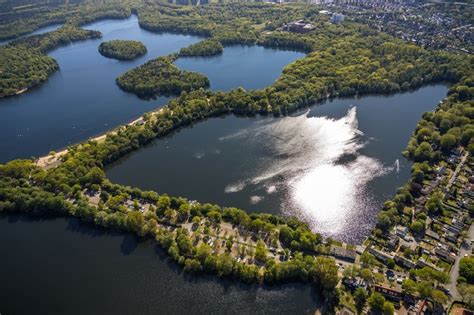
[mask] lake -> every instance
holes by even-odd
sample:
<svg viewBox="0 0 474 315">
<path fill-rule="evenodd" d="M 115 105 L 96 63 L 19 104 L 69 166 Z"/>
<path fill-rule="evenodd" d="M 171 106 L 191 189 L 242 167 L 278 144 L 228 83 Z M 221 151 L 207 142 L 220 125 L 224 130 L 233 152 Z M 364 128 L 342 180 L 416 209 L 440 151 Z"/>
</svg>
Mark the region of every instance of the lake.
<svg viewBox="0 0 474 315">
<path fill-rule="evenodd" d="M 151 59 L 172 53 L 201 40 L 199 37 L 173 34 L 156 34 L 139 28 L 137 17 L 133 15 L 127 20 L 106 20 L 83 26 L 88 29 L 100 30 L 104 38 L 79 42 L 52 51 L 49 55 L 56 59 L 60 66 L 60 71 L 56 72 L 42 85 L 17 97 L 0 99 L 0 163 L 16 158 L 26 158 L 42 156 L 53 150 L 57 150 L 105 132 L 119 125 L 132 121 L 144 113 L 164 105 L 169 98 L 161 97 L 155 100 L 143 100 L 119 89 L 115 82 L 115 78 L 127 71 L 138 66 Z M 235 46 L 226 48 L 224 54 L 217 59 L 221 62 L 216 64 L 211 61 L 205 71 L 216 72 L 222 71 L 221 66 L 240 63 L 243 69 L 254 69 L 255 73 L 248 84 L 241 75 L 229 75 L 225 84 L 220 83 L 219 77 L 211 75 L 211 85 L 227 90 L 243 85 L 247 88 L 259 88 L 270 84 L 280 76 L 283 66 L 305 55 L 301 53 L 258 47 Z M 98 53 L 98 47 L 101 42 L 115 39 L 130 39 L 142 41 L 147 47 L 149 53 L 132 61 L 120 61 L 106 58 Z M 189 58 L 178 61 L 189 66 Z M 234 65 L 233 71 L 239 70 Z"/>
<path fill-rule="evenodd" d="M 265 88 L 273 83 L 281 74 L 283 68 L 291 62 L 297 59 L 305 57 L 305 53 L 287 50 L 278 50 L 256 46 L 239 46 L 234 46 L 226 47 L 222 55 L 211 57 L 193 57 L 179 58 L 175 63 L 179 68 L 204 74 L 209 78 L 211 84 L 210 89 L 216 91 L 227 91 L 233 88 L 242 87 L 248 90 Z"/>
<path fill-rule="evenodd" d="M 0 264 L 0 314 L 102 314 L 107 313 L 128 314 L 186 313 L 236 313 L 306 313 L 314 311 L 320 304 L 317 293 L 308 285 L 290 285 L 275 287 L 255 287 L 207 276 L 193 277 L 183 274 L 181 269 L 151 241 L 139 241 L 131 235 L 110 233 L 81 224 L 75 219 L 34 220 L 23 216 L 0 216 L 0 246 L 2 253 Z M 15 158 L 27 158 L 41 155 L 89 138 L 132 120 L 144 113 L 165 104 L 168 98 L 147 101 L 122 91 L 115 85 L 115 78 L 124 72 L 158 56 L 162 56 L 199 41 L 199 37 L 170 34 L 154 34 L 139 28 L 136 16 L 126 20 L 108 20 L 90 24 L 85 27 L 101 31 L 104 38 L 80 42 L 57 49 L 50 53 L 59 63 L 61 69 L 42 85 L 18 97 L 0 99 L 0 163 Z M 228 90 L 240 86 L 250 89 L 259 88 L 272 83 L 280 74 L 284 65 L 304 56 L 300 53 L 257 47 L 236 46 L 226 48 L 222 57 L 195 60 L 210 78 L 212 89 Z M 105 58 L 98 53 L 97 48 L 100 43 L 112 39 L 131 39 L 143 41 L 149 51 L 146 55 L 131 62 L 118 61 Z M 221 71 L 237 71 L 236 64 L 240 64 L 243 71 L 253 70 L 252 78 L 246 78 L 240 73 L 225 74 Z M 176 62 L 186 68 L 194 62 L 187 57 Z"/>
<path fill-rule="evenodd" d="M 314 231 L 337 239 L 354 243 L 361 242 L 374 226 L 376 215 L 383 203 L 409 179 L 411 163 L 401 155 L 422 114 L 433 109 L 447 93 L 447 85 L 433 85 L 409 92 L 386 96 L 369 96 L 358 98 L 334 99 L 290 117 L 275 118 L 270 117 L 239 118 L 232 116 L 208 120 L 159 140 L 150 145 L 127 156 L 107 168 L 107 176 L 113 182 L 225 206 L 234 206 L 246 210 L 296 216 L 309 223 Z"/>
<path fill-rule="evenodd" d="M 82 225 L 75 219 L 36 220 L 13 215 L 0 218 L 0 246 L 3 255 L 0 264 L 0 276 L 2 280 L 0 287 L 0 313 L 5 314 L 187 314 L 218 314 L 224 311 L 229 314 L 256 313 L 306 313 L 317 308 L 320 304 L 317 293 L 310 286 L 301 284 L 272 287 L 249 286 L 209 276 L 188 276 L 153 242 L 139 242 L 131 235 L 115 234 Z"/>
</svg>

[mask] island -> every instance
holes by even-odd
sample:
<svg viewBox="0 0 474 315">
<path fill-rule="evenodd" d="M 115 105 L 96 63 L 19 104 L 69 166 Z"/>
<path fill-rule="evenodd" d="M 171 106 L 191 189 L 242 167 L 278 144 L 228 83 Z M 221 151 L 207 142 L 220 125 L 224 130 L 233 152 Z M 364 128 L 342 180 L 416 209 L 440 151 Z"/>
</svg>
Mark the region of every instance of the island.
<svg viewBox="0 0 474 315">
<path fill-rule="evenodd" d="M 178 69 L 173 63 L 177 56 L 173 54 L 169 56 L 160 57 L 150 61 L 119 76 L 116 80 L 117 85 L 125 91 L 134 93 L 140 97 L 145 98 L 151 98 L 164 95 L 178 95 L 182 92 L 188 92 L 202 88 L 208 88 L 210 83 L 207 77 L 195 72 L 186 71 Z"/>
<path fill-rule="evenodd" d="M 73 216 L 90 225 L 134 234 L 157 243 L 186 271 L 193 274 L 206 273 L 254 284 L 278 284 L 292 282 L 309 283 L 322 295 L 327 312 L 393 314 L 396 307 L 430 308 L 433 312 L 443 313 L 454 301 L 462 301 L 466 307 L 474 307 L 473 264 L 467 244 L 472 237 L 474 166 L 474 85 L 472 56 L 420 46 L 380 31 L 358 19 L 351 19 L 303 4 L 230 3 L 195 7 L 174 5 L 134 3 L 133 8 L 138 15 L 141 28 L 158 32 L 176 32 L 207 37 L 201 42 L 166 56 L 158 57 L 119 76 L 115 81 L 123 90 L 148 98 L 163 95 L 176 95 L 167 104 L 107 133 L 37 159 L 19 159 L 0 165 L 0 212 L 9 213 L 17 212 L 39 217 Z M 226 207 L 112 183 L 105 175 L 105 167 L 157 139 L 173 135 L 175 131 L 212 118 L 226 115 L 247 116 L 276 116 L 289 115 L 332 97 L 395 93 L 442 81 L 452 84 L 446 97 L 434 110 L 423 115 L 403 154 L 413 162 L 410 179 L 385 202 L 377 217 L 373 231 L 362 244 L 348 244 L 322 236 L 301 219 L 264 213 L 252 213 L 233 207 Z M 227 92 L 206 90 L 210 82 L 205 76 L 177 68 L 174 62 L 179 56 L 199 56 L 219 53 L 222 47 L 229 44 L 254 45 L 295 49 L 307 52 L 305 57 L 288 65 L 272 85 L 259 91 L 237 88 Z M 32 62 L 45 71 L 55 66 L 47 59 Z"/>
<path fill-rule="evenodd" d="M 121 60 L 132 60 L 137 58 L 147 53 L 146 46 L 142 43 L 138 41 L 130 40 L 113 40 L 104 42 L 99 45 L 98 50 L 104 57 L 116 59 Z"/>
</svg>

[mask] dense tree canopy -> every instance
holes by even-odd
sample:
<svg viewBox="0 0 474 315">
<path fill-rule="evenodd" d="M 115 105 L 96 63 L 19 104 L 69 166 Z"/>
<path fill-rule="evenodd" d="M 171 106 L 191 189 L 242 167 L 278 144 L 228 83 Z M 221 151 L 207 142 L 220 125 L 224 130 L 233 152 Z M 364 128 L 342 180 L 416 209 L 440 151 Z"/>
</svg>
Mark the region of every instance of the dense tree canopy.
<svg viewBox="0 0 474 315">
<path fill-rule="evenodd" d="M 170 57 L 161 57 L 150 61 L 137 68 L 133 69 L 118 77 L 116 81 L 120 88 L 126 91 L 134 93 L 141 97 L 151 97 L 163 95 L 178 95 L 183 91 L 187 92 L 201 88 L 207 88 L 209 85 L 209 80 L 204 76 L 198 73 L 181 70 L 176 67 L 173 63 L 174 58 Z"/>
<path fill-rule="evenodd" d="M 205 40 L 187 47 L 182 48 L 179 52 L 179 57 L 200 56 L 211 56 L 215 55 L 222 54 L 223 50 L 223 47 L 221 43 L 215 40 Z"/>
<path fill-rule="evenodd" d="M 147 53 L 147 50 L 144 44 L 138 41 L 130 40 L 114 40 L 101 43 L 98 48 L 99 51 L 103 56 L 120 60 L 132 60 Z"/>
<path fill-rule="evenodd" d="M 11 96 L 18 94 L 47 80 L 49 75 L 59 69 L 57 62 L 52 58 L 44 54 L 57 47 L 76 41 L 100 37 L 102 33 L 95 31 L 85 30 L 71 26 L 64 26 L 58 30 L 44 34 L 31 36 L 16 40 L 6 46 L 0 48 L 0 97 Z"/>
<path fill-rule="evenodd" d="M 0 97 L 11 96 L 21 92 L 23 90 L 41 83 L 45 81 L 52 72 L 56 71 L 59 67 L 57 63 L 54 59 L 35 50 L 31 50 L 12 46 L 0 47 Z"/>
</svg>

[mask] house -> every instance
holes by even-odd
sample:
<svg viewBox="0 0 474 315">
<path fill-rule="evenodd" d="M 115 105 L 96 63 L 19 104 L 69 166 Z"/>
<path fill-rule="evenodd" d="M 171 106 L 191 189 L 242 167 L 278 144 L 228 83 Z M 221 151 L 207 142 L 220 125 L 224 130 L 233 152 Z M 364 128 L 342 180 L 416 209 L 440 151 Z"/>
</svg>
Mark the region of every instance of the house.
<svg viewBox="0 0 474 315">
<path fill-rule="evenodd" d="M 425 267 L 429 267 L 434 269 L 438 271 L 443 271 L 442 269 L 429 262 L 427 262 L 422 258 L 421 258 L 417 261 L 417 265 L 416 266 L 421 269 L 421 268 Z"/>
<path fill-rule="evenodd" d="M 436 174 L 441 176 L 445 174 L 446 172 L 446 167 L 444 166 L 439 166 L 435 171 Z"/>
<path fill-rule="evenodd" d="M 402 291 L 398 289 L 394 288 L 387 287 L 382 285 L 376 285 L 378 284 L 374 285 L 374 291 L 379 293 L 383 295 L 390 300 L 399 301 L 402 299 Z"/>
<path fill-rule="evenodd" d="M 356 258 L 356 251 L 351 249 L 344 248 L 339 246 L 331 245 L 330 251 L 330 255 L 331 255 L 337 258 L 352 262 L 354 262 Z"/>
<path fill-rule="evenodd" d="M 356 290 L 354 289 L 361 288 L 368 289 L 369 284 L 368 281 L 363 279 L 359 277 L 350 277 L 352 278 L 346 277 L 342 281 L 345 286 L 351 290 Z"/>
<path fill-rule="evenodd" d="M 354 315 L 354 312 L 353 312 L 349 309 L 345 307 L 344 308 L 336 313 L 338 315 Z"/>
<path fill-rule="evenodd" d="M 412 269 L 416 267 L 416 264 L 412 261 L 400 255 L 396 255 L 394 258 L 395 262 L 400 265 L 408 269 Z"/>
<path fill-rule="evenodd" d="M 283 25 L 283 30 L 296 33 L 306 33 L 314 29 L 316 27 L 315 26 L 309 23 L 307 23 L 303 20 L 299 20 L 297 21 L 290 22 L 288 23 Z"/>
<path fill-rule="evenodd" d="M 448 246 L 439 244 L 435 249 L 435 254 L 440 258 L 450 263 L 453 263 L 455 259 L 450 255 L 450 250 Z"/>
<path fill-rule="evenodd" d="M 428 229 L 425 231 L 425 235 L 432 238 L 437 241 L 440 241 L 440 237 L 437 233 L 430 229 Z"/>
<path fill-rule="evenodd" d="M 390 234 L 390 235 L 387 242 L 387 247 L 391 250 L 395 250 L 399 242 L 399 237 L 393 234 Z"/>
<path fill-rule="evenodd" d="M 404 238 L 407 234 L 408 233 L 408 229 L 407 227 L 401 226 L 400 225 L 395 227 L 395 231 L 398 236 Z"/>
<path fill-rule="evenodd" d="M 415 307 L 416 311 L 415 312 L 416 315 L 421 315 L 425 314 L 428 308 L 428 304 L 427 300 L 419 300 Z"/>
<path fill-rule="evenodd" d="M 378 250 L 372 247 L 371 246 L 368 250 L 369 253 L 373 255 L 378 259 L 386 263 L 387 262 L 391 259 L 395 258 L 393 257 L 394 256 L 383 251 Z"/>
<path fill-rule="evenodd" d="M 453 243 L 456 243 L 457 241 L 457 239 L 458 233 L 456 233 L 451 231 L 447 231 L 445 234 L 445 239 Z"/>
</svg>

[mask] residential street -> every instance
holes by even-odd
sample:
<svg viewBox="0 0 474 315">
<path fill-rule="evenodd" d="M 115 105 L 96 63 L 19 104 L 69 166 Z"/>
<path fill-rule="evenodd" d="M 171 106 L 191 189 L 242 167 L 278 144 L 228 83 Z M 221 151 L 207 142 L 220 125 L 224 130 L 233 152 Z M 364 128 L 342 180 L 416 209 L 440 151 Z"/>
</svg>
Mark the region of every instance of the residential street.
<svg viewBox="0 0 474 315">
<path fill-rule="evenodd" d="M 459 254 L 456 258 L 455 262 L 451 270 L 450 275 L 450 282 L 447 287 L 450 291 L 452 296 L 452 300 L 460 300 L 461 296 L 458 291 L 456 287 L 457 280 L 459 273 L 459 262 L 462 257 L 466 254 L 471 255 L 471 243 L 474 239 L 474 223 L 470 228 L 468 232 L 468 241 L 466 245 L 465 243 L 461 246 Z"/>
</svg>

